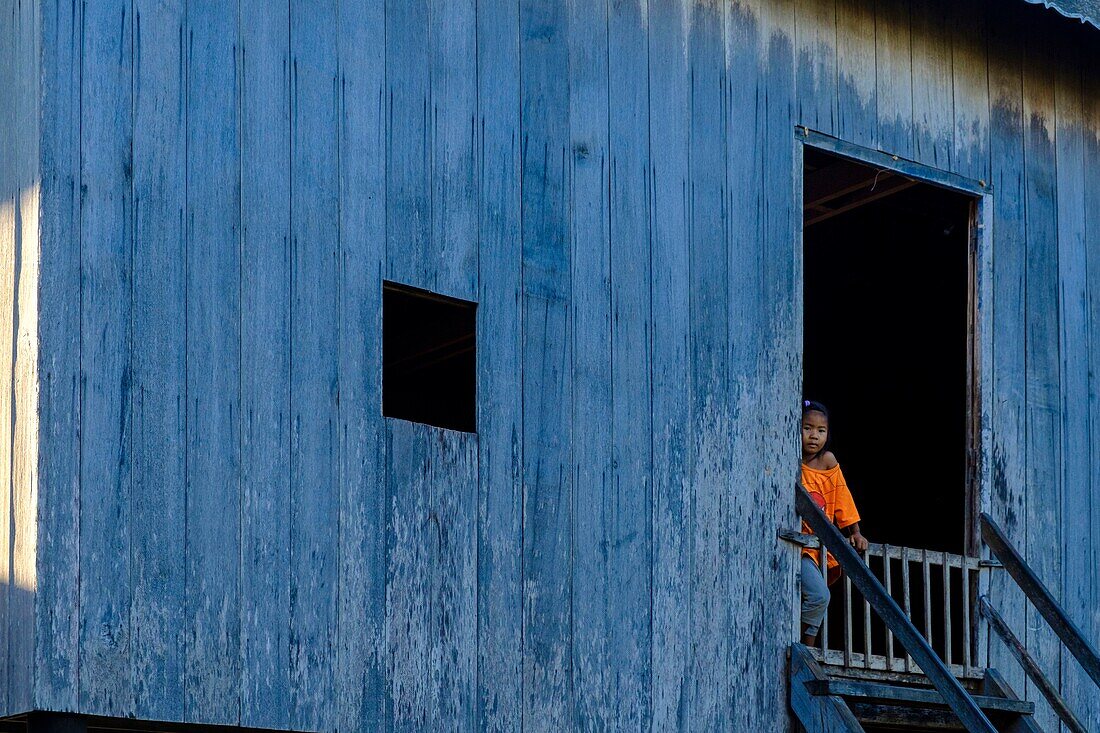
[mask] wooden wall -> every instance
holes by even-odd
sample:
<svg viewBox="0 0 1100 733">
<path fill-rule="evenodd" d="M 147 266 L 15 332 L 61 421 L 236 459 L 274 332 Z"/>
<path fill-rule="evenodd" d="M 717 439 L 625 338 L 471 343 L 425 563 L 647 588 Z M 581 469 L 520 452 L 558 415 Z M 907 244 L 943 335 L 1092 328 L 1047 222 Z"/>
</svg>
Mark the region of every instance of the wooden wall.
<svg viewBox="0 0 1100 733">
<path fill-rule="evenodd" d="M 1092 446 L 1100 437 L 1100 394 L 1089 367 L 1100 341 L 1093 323 L 1100 182 L 1100 93 L 1090 32 L 1037 7 L 940 0 L 392 0 L 388 3 L 103 0 L 43 3 L 41 84 L 40 495 L 34 705 L 108 715 L 311 730 L 607 728 L 785 730 L 785 648 L 796 632 L 795 550 L 776 541 L 776 529 L 791 526 L 801 342 L 797 124 L 991 183 L 995 190 L 993 311 L 991 509 L 1084 625 L 1100 633 L 1100 520 Z M 386 278 L 479 302 L 478 434 L 458 434 L 380 417 L 380 284 Z M 1079 707 L 1089 704 L 1087 682 L 1004 583 L 995 582 L 994 597 Z M 997 666 L 1015 666 L 993 645 Z"/>
<path fill-rule="evenodd" d="M 37 106 L 40 41 L 37 2 L 7 3 L 0 5 L 0 250 L 0 716 L 29 709 L 32 699 L 36 571 L 37 413 L 37 312 L 40 184 Z"/>
</svg>

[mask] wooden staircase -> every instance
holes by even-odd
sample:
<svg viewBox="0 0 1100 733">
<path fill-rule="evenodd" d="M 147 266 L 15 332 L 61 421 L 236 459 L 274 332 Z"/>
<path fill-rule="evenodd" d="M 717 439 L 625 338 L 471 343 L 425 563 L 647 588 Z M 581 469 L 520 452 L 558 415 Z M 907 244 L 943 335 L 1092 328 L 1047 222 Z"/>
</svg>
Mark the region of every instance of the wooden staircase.
<svg viewBox="0 0 1100 733">
<path fill-rule="evenodd" d="M 900 643 L 920 674 L 876 673 L 865 665 L 863 669 L 820 665 L 812 650 L 801 644 L 793 644 L 790 651 L 790 707 L 806 733 L 966 730 L 975 733 L 1040 733 L 1040 729 L 1033 719 L 1034 704 L 1019 699 L 996 670 L 987 668 L 980 676 L 958 679 L 934 651 L 886 589 L 799 484 L 796 490 L 796 508 L 890 632 Z M 983 541 L 1100 689 L 1100 654 L 1068 616 L 989 516 L 981 515 Z M 1032 658 L 985 598 L 980 599 L 982 612 L 1016 657 L 1070 733 L 1088 733 Z M 870 643 L 863 650 L 869 660 Z"/>
<path fill-rule="evenodd" d="M 941 695 L 922 675 L 894 676 L 891 680 L 871 679 L 834 668 L 828 669 L 818 664 L 810 649 L 800 644 L 793 644 L 790 651 L 790 698 L 792 711 L 807 733 L 898 731 L 967 731 Z M 965 681 L 969 695 L 998 731 L 1005 733 L 1040 733 L 1032 718 L 1034 703 L 1019 700 L 999 674 L 991 668 L 980 681 Z"/>
</svg>

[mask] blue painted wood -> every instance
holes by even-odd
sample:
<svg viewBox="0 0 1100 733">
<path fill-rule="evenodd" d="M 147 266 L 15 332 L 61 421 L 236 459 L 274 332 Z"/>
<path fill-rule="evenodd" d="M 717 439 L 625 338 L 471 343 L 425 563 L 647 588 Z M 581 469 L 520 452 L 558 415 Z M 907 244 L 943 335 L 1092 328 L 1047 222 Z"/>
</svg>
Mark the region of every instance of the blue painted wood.
<svg viewBox="0 0 1100 733">
<path fill-rule="evenodd" d="M 237 102 L 238 96 L 237 11 L 216 0 L 195 0 L 187 5 L 185 74 L 187 93 L 187 180 L 197 182 L 187 188 L 186 295 L 187 424 L 186 551 L 186 652 L 185 713 L 189 719 L 207 723 L 236 724 L 239 718 L 240 651 L 240 557 L 224 549 L 240 547 L 240 271 L 239 242 L 240 182 Z"/>
<path fill-rule="evenodd" d="M 554 731 L 571 725 L 574 703 L 569 654 L 572 645 L 570 608 L 573 493 L 570 453 L 573 444 L 569 411 L 572 401 L 570 298 L 569 160 L 570 156 L 568 75 L 561 72 L 568 64 L 568 20 L 565 7 L 550 0 L 525 0 L 520 4 L 521 98 L 522 154 L 522 318 L 524 337 L 522 361 L 524 522 L 523 575 L 524 729 Z"/>
<path fill-rule="evenodd" d="M 838 732 L 861 733 L 863 729 L 843 699 L 837 696 L 823 696 L 811 694 L 807 687 L 808 683 L 823 681 L 825 676 L 807 647 L 800 644 L 792 644 L 790 650 L 790 703 L 792 711 L 807 733 L 829 733 Z"/>
<path fill-rule="evenodd" d="M 432 236 L 432 164 L 430 60 L 425 56 L 430 0 L 388 0 L 385 11 L 386 74 L 389 130 L 386 162 L 387 218 L 386 275 L 392 280 L 430 290 L 438 290 L 439 284 L 432 274 L 434 265 Z"/>
<path fill-rule="evenodd" d="M 683 4 L 675 0 L 652 0 L 649 9 L 649 98 L 652 216 L 652 377 L 653 515 L 651 692 L 652 726 L 656 731 L 677 729 L 687 725 L 686 697 L 691 688 L 690 563 L 692 501 L 689 468 L 690 453 L 689 258 L 688 240 L 690 205 L 690 74 L 687 43 L 690 28 Z"/>
<path fill-rule="evenodd" d="M 339 255 L 340 331 L 338 374 L 340 403 L 340 497 L 338 642 L 335 692 L 338 701 L 336 725 L 339 730 L 384 729 L 386 722 L 386 574 L 387 502 L 384 446 L 385 430 L 381 415 L 381 281 L 385 255 L 386 143 L 385 47 L 376 41 L 384 35 L 384 4 L 362 7 L 341 3 L 339 20 L 340 110 L 340 251 Z"/>
<path fill-rule="evenodd" d="M 429 11 L 428 36 L 430 40 L 431 233 L 423 264 L 423 277 L 432 277 L 437 291 L 472 300 L 477 292 L 478 247 L 477 232 L 477 187 L 475 163 L 476 111 L 477 96 L 476 5 L 475 0 L 432 0 Z"/>
<path fill-rule="evenodd" d="M 131 427 L 129 411 L 131 396 L 131 265 L 133 212 L 131 187 L 132 83 L 132 13 L 128 2 L 114 1 L 84 7 L 81 86 L 81 328 L 80 468 L 81 476 L 79 535 L 80 561 L 78 606 L 81 614 L 79 662 L 80 708 L 93 713 L 123 716 L 133 714 L 133 690 L 130 674 L 130 585 Z"/>
<path fill-rule="evenodd" d="M 796 131 L 803 142 L 826 151 L 861 162 L 871 166 L 886 169 L 936 185 L 975 195 L 982 195 L 993 191 L 993 186 L 983 185 L 982 181 L 965 177 L 949 171 L 934 168 L 886 153 L 872 150 L 840 140 L 801 129 Z"/>
<path fill-rule="evenodd" d="M 1086 313 L 1089 335 L 1087 342 L 1089 371 L 1087 395 L 1090 455 L 1095 455 L 1100 443 L 1100 384 L 1091 365 L 1100 364 L 1100 341 L 1097 337 L 1097 326 L 1100 322 L 1100 245 L 1100 79 L 1094 74 L 1082 73 L 1082 110 L 1085 123 L 1083 142 L 1085 253 L 1086 286 L 1089 294 Z M 1087 547 L 1077 549 L 1094 569 L 1100 562 L 1100 501 L 1096 498 L 1100 485 L 1100 467 L 1095 460 L 1089 463 L 1089 502 L 1076 508 L 1077 517 L 1088 522 L 1090 541 Z M 1078 709 L 1084 719 L 1100 724 L 1100 699 L 1093 695 L 1084 706 Z M 1100 49 L 1086 45 L 1080 55 L 1083 71 L 1094 68 L 1100 58 Z M 1100 639 L 1100 617 L 1093 613 L 1082 618 L 1083 629 L 1093 640 Z M 1089 584 L 1092 610 L 1100 606 L 1100 578 L 1094 571 Z"/>
<path fill-rule="evenodd" d="M 177 720 L 184 716 L 184 651 L 181 630 L 185 623 L 185 555 L 178 550 L 186 545 L 186 342 L 179 336 L 187 331 L 185 198 L 187 162 L 184 134 L 187 122 L 186 80 L 182 77 L 186 20 L 184 3 L 135 2 L 134 7 L 134 101 L 133 173 L 134 223 L 132 301 L 133 389 L 130 406 L 133 429 L 133 460 L 131 601 L 132 649 L 129 672 L 134 684 L 134 714 L 144 719 Z"/>
<path fill-rule="evenodd" d="M 78 431 L 80 420 L 80 269 L 80 115 L 81 83 L 80 76 L 82 5 L 71 4 L 42 15 L 41 121 L 41 215 L 39 355 L 40 360 L 38 485 L 39 525 L 37 548 L 39 567 L 50 569 L 37 576 L 35 626 L 35 700 L 42 709 L 69 710 L 77 708 L 80 637 L 78 594 L 79 584 L 80 449 Z"/>
<path fill-rule="evenodd" d="M 610 539 L 608 603 L 605 612 L 612 630 L 609 636 L 614 707 L 611 711 L 611 727 L 625 730 L 644 728 L 651 718 L 650 624 L 651 574 L 651 403 L 651 241 L 649 115 L 648 87 L 638 82 L 647 77 L 649 65 L 646 33 L 648 4 L 645 0 L 628 0 L 609 4 L 608 33 L 608 59 L 610 166 L 610 212 L 612 464 L 606 535 Z"/>
<path fill-rule="evenodd" d="M 990 513 L 1014 543 L 1023 546 L 1026 528 L 1025 440 L 1024 315 L 1025 246 L 1023 215 L 1023 126 L 1021 28 L 1018 18 L 995 13 L 989 8 L 990 180 L 994 188 L 993 207 L 994 254 L 993 267 L 993 395 L 992 416 L 993 432 L 992 477 Z M 990 579 L 990 600 L 1001 611 L 1012 628 L 1023 629 L 1026 622 L 1022 595 L 1006 578 L 994 573 Z M 1015 690 L 1025 690 L 1026 678 L 1004 646 L 994 642 L 990 644 L 988 665 L 1001 670 Z"/>
<path fill-rule="evenodd" d="M 439 699 L 433 683 L 432 654 L 434 644 L 432 608 L 433 575 L 439 572 L 432 559 L 442 528 L 432 511 L 432 482 L 430 457 L 431 428 L 400 420 L 386 420 L 386 475 L 388 502 L 386 524 L 389 534 L 387 538 L 386 613 L 387 655 L 387 722 L 394 731 L 430 730 L 439 724 Z"/>
<path fill-rule="evenodd" d="M 609 89 L 608 8 L 606 4 L 580 3 L 571 5 L 567 21 L 569 30 L 570 233 L 572 365 L 571 452 L 573 533 L 571 569 L 572 683 L 574 698 L 573 726 L 595 729 L 616 728 L 616 706 L 622 695 L 617 688 L 620 672 L 615 662 L 614 636 L 619 626 L 612 599 L 613 557 L 618 551 L 614 537 L 615 510 L 612 461 L 612 373 L 610 212 Z"/>
<path fill-rule="evenodd" d="M 431 627 L 433 642 L 429 664 L 432 671 L 432 694 L 438 702 L 438 720 L 431 728 L 474 729 L 477 697 L 477 547 L 478 443 L 477 434 L 431 429 L 431 514 L 434 552 L 431 563 L 436 567 L 431 590 Z"/>
<path fill-rule="evenodd" d="M 952 154 L 954 147 L 953 83 L 952 49 L 948 26 L 948 6 L 959 4 L 938 0 L 911 0 L 910 15 L 910 35 L 912 74 L 913 135 L 912 156 L 915 160 L 934 167 L 952 170 Z"/>
<path fill-rule="evenodd" d="M 14 574 L 12 551 L 14 512 L 11 487 L 12 453 L 12 424 L 14 420 L 13 389 L 14 352 L 13 333 L 16 324 L 15 303 L 16 203 L 22 191 L 20 167 L 13 156 L 5 156 L 0 173 L 0 267 L 3 274 L 0 284 L 0 362 L 6 366 L 0 378 L 0 430 L 0 485 L 8 488 L 0 494 L 0 666 L 0 690 L 0 707 L 5 715 L 17 712 L 9 691 L 19 684 L 20 671 L 12 664 L 10 639 L 11 627 L 17 625 L 14 605 L 18 603 Z M 8 100 L 15 97 L 16 74 L 19 67 L 14 12 L 0 13 L 0 39 L 4 40 L 0 53 L 0 90 Z M 14 137 L 14 105 L 8 105 L 0 117 L 0 134 Z"/>
<path fill-rule="evenodd" d="M 783 0 L 767 4 L 767 22 L 762 26 L 761 39 L 767 38 L 764 83 L 767 87 L 760 136 L 764 149 L 760 259 L 760 321 L 762 340 L 755 371 L 759 375 L 758 406 L 733 418 L 762 426 L 759 445 L 761 472 L 755 504 L 760 509 L 757 545 L 764 548 L 775 542 L 767 528 L 793 526 L 794 504 L 788 486 L 801 457 L 796 438 L 801 417 L 797 398 L 802 392 L 802 351 L 801 204 L 802 160 L 794 155 L 797 147 L 792 135 L 795 119 L 791 97 L 796 86 L 792 43 L 794 2 Z M 769 565 L 756 565 L 760 573 L 759 590 L 768 601 L 761 607 L 760 626 L 753 645 L 763 657 L 755 672 L 754 716 L 767 726 L 782 727 L 786 715 L 780 712 L 787 701 L 785 691 L 770 681 L 785 674 L 784 651 L 797 632 L 797 583 L 798 552 L 795 547 L 779 542 Z M 731 522 L 743 522 L 741 511 L 731 511 Z M 734 488 L 744 481 L 735 468 Z"/>
<path fill-rule="evenodd" d="M 9 4 L 0 20 L 0 36 L 5 46 L 0 55 L 0 91 L 7 101 L 0 117 L 0 134 L 9 140 L 0 168 L 0 285 L 0 356 L 5 370 L 0 382 L 0 413 L 5 424 L 0 432 L 0 474 L 5 496 L 0 501 L 0 520 L 5 524 L 0 541 L 5 543 L 0 555 L 0 660 L 5 668 L 0 674 L 0 709 L 12 714 L 31 708 L 33 679 L 33 636 L 25 632 L 34 620 L 35 546 L 35 504 L 31 471 L 36 463 L 28 454 L 28 437 L 33 436 L 35 413 L 35 379 L 27 368 L 35 364 L 34 343 L 34 318 L 37 260 L 37 140 L 36 99 L 37 57 L 33 30 L 34 8 Z"/>
<path fill-rule="evenodd" d="M 388 420 L 387 450 L 393 534 L 389 542 L 387 603 L 393 730 L 434 730 L 453 725 L 464 730 L 473 727 L 476 651 L 476 538 L 477 436 L 397 420 Z"/>
<path fill-rule="evenodd" d="M 479 203 L 479 284 L 477 372 L 479 465 L 478 550 L 478 726 L 488 731 L 511 731 L 520 728 L 523 710 L 523 646 L 515 641 L 522 638 L 523 466 L 521 435 L 523 419 L 521 363 L 523 336 L 520 318 L 522 254 L 521 213 L 520 63 L 518 3 L 501 0 L 480 1 L 477 8 Z"/>
<path fill-rule="evenodd" d="M 879 149 L 907 158 L 913 159 L 913 77 L 910 14 L 910 0 L 893 0 L 876 3 L 875 38 L 876 58 L 876 94 L 879 131 L 878 143 Z"/>
<path fill-rule="evenodd" d="M 294 703 L 291 715 L 295 728 L 310 730 L 331 728 L 335 717 L 333 708 L 339 568 L 339 537 L 331 528 L 339 526 L 339 408 L 337 359 L 340 317 L 338 257 L 340 243 L 339 198 L 337 3 L 292 3 L 290 19 L 291 63 L 291 472 L 291 534 L 290 680 Z"/>
<path fill-rule="evenodd" d="M 1025 341 L 1027 488 L 1025 554 L 1039 578 L 1052 587 L 1060 587 L 1062 576 L 1060 552 L 1049 549 L 1062 547 L 1062 524 L 1057 520 L 1062 488 L 1059 461 L 1061 445 L 1059 405 L 1060 377 L 1058 349 L 1058 244 L 1056 182 L 1053 41 L 1047 28 L 1032 28 L 1025 37 L 1023 82 L 1025 183 L 1024 188 L 1024 208 L 1027 244 L 1027 259 L 1025 277 Z M 1029 609 L 1026 645 L 1045 669 L 1059 669 L 1061 649 L 1056 637 Z M 1041 702 L 1034 716 L 1041 728 L 1057 727 L 1056 716 Z"/>
<path fill-rule="evenodd" d="M 878 134 L 875 25 L 876 21 L 874 0 L 836 0 L 838 95 L 837 135 L 842 139 L 872 148 L 878 148 Z"/>
<path fill-rule="evenodd" d="M 1085 161 L 1084 138 L 1086 121 L 1082 104 L 1082 70 L 1080 46 L 1068 45 L 1060 50 L 1055 67 L 1055 146 L 1059 332 L 1060 377 L 1061 452 L 1058 458 L 1062 482 L 1061 505 L 1055 508 L 1062 527 L 1061 550 L 1062 584 L 1055 590 L 1067 614 L 1074 619 L 1087 619 L 1094 608 L 1091 583 L 1079 581 L 1096 573 L 1089 553 L 1081 550 L 1091 546 L 1090 522 L 1066 521 L 1071 517 L 1090 514 L 1091 503 L 1089 455 L 1090 437 L 1088 393 L 1089 337 L 1085 202 Z M 1063 695 L 1073 710 L 1085 711 L 1097 695 L 1100 684 L 1089 679 L 1066 648 L 1061 653 L 1060 678 Z"/>
<path fill-rule="evenodd" d="M 7 42 L 14 44 L 11 79 L 14 83 L 7 101 L 10 126 L 7 165 L 12 166 L 12 205 L 8 210 L 13 222 L 13 265 L 10 269 L 13 320 L 8 335 L 12 341 L 10 365 L 10 429 L 11 570 L 7 607 L 8 663 L 11 674 L 7 682 L 7 705 L 14 710 L 29 710 L 33 705 L 33 674 L 34 637 L 26 630 L 33 627 L 35 611 L 36 555 L 38 427 L 38 376 L 37 327 L 40 236 L 39 223 L 39 113 L 38 109 L 40 66 L 37 8 L 29 3 L 10 7 L 11 32 Z"/>
<path fill-rule="evenodd" d="M 951 57 L 951 78 L 953 121 L 953 145 L 950 158 L 954 171 L 965 177 L 988 182 L 990 178 L 989 141 L 989 121 L 990 117 L 987 46 L 987 0 L 976 2 L 947 3 L 947 20 Z"/>
<path fill-rule="evenodd" d="M 725 247 L 729 263 L 726 274 L 729 332 L 725 346 L 725 368 L 732 416 L 728 449 L 732 466 L 728 487 L 731 505 L 755 504 L 761 489 L 758 482 L 742 478 L 763 475 L 759 412 L 762 399 L 758 363 L 765 335 L 755 325 L 761 322 L 763 273 L 762 253 L 764 205 L 761 186 L 768 152 L 762 146 L 730 145 L 726 154 L 725 171 L 728 219 Z M 725 693 L 734 701 L 730 726 L 739 729 L 755 727 L 760 712 L 762 684 L 756 668 L 758 657 L 749 640 L 762 637 L 763 615 L 743 612 L 742 600 L 755 594 L 762 576 L 752 558 L 759 543 L 759 526 L 737 520 L 735 510 L 728 513 L 723 532 L 730 603 L 725 610 L 731 650 L 725 664 Z M 755 2 L 732 15 L 729 25 L 727 94 L 724 103 L 727 140 L 735 140 L 750 129 L 755 140 L 762 140 L 768 123 L 763 78 L 766 69 L 771 18 L 766 14 L 763 2 Z M 793 135 L 788 133 L 786 141 L 793 146 Z M 743 104 L 746 99 L 756 100 L 756 105 Z"/>
<path fill-rule="evenodd" d="M 290 497 L 291 413 L 290 409 L 291 311 L 290 208 L 290 76 L 289 3 L 243 2 L 241 16 L 251 19 L 240 27 L 241 229 L 240 235 L 241 381 L 241 630 L 241 725 L 272 728 L 289 721 L 292 701 L 290 678 Z"/>
<path fill-rule="evenodd" d="M 795 117 L 799 123 L 814 130 L 833 135 L 838 132 L 838 108 L 840 97 L 838 90 L 838 6 L 846 0 L 820 0 L 812 3 L 800 3 L 796 5 L 795 36 L 797 71 L 795 97 L 797 105 Z"/>
<path fill-rule="evenodd" d="M 690 329 L 689 354 L 693 387 L 690 399 L 690 484 L 694 502 L 689 543 L 690 592 L 689 601 L 692 642 L 691 671 L 685 704 L 687 718 L 702 728 L 719 728 L 730 717 L 734 702 L 719 681 L 724 678 L 731 640 L 724 632 L 731 604 L 725 554 L 727 491 L 730 472 L 730 425 L 728 409 L 728 381 L 724 362 L 729 332 L 728 313 L 726 227 L 724 94 L 726 90 L 724 30 L 720 8 L 696 3 L 692 7 L 689 39 L 691 136 L 689 182 L 689 307 Z"/>
</svg>

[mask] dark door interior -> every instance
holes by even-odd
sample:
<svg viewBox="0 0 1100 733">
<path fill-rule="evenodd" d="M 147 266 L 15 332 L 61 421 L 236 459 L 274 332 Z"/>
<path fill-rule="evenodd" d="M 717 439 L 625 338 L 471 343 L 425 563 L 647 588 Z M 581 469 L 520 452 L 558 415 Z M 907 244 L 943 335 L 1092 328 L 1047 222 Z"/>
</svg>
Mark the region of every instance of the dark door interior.
<svg viewBox="0 0 1100 733">
<path fill-rule="evenodd" d="M 966 539 L 968 350 L 971 197 L 859 164 L 807 147 L 805 155 L 804 284 L 804 396 L 824 403 L 830 410 L 830 446 L 839 460 L 862 517 L 862 533 L 873 542 L 963 553 Z"/>
</svg>

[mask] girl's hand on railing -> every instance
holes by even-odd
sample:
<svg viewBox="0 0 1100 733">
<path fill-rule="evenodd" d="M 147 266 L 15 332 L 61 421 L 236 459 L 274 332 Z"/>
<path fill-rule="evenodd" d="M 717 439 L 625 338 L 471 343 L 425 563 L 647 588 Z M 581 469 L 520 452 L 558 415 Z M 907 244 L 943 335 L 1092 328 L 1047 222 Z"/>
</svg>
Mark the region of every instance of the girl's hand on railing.
<svg viewBox="0 0 1100 733">
<path fill-rule="evenodd" d="M 868 549 L 869 543 L 863 535 L 856 531 L 848 538 L 849 542 L 857 551 L 862 552 L 866 551 Z"/>
</svg>

